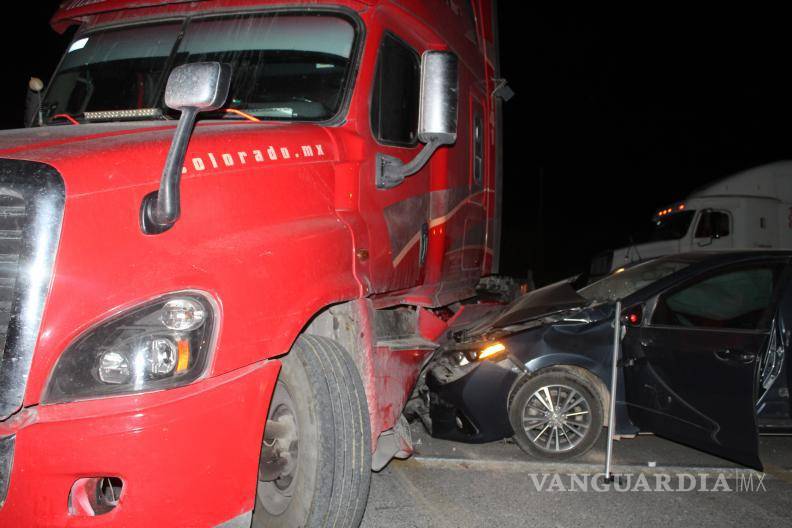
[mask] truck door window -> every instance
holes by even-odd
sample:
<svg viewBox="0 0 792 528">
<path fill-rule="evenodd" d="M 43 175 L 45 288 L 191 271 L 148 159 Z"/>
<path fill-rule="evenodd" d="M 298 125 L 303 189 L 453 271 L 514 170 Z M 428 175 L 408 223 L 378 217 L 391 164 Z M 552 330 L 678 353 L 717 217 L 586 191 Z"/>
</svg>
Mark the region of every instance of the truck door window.
<svg viewBox="0 0 792 528">
<path fill-rule="evenodd" d="M 718 238 L 730 235 L 730 217 L 728 213 L 721 211 L 702 211 L 696 230 L 695 238 Z"/>
<path fill-rule="evenodd" d="M 69 49 L 53 79 L 42 106 L 45 119 L 60 113 L 66 113 L 81 120 L 92 121 L 119 119 L 119 115 L 133 118 L 158 117 L 171 112 L 161 104 L 165 81 L 172 67 L 186 62 L 217 61 L 231 64 L 234 73 L 227 106 L 267 120 L 327 121 L 339 113 L 351 84 L 352 59 L 356 45 L 356 29 L 349 19 L 336 14 L 311 12 L 303 14 L 240 15 L 191 19 L 187 22 L 155 23 L 117 29 L 98 30 L 78 36 Z M 157 110 L 157 112 L 133 112 L 136 110 Z"/>
<path fill-rule="evenodd" d="M 701 328 L 755 330 L 764 329 L 769 325 L 768 311 L 770 307 L 778 275 L 778 269 L 770 265 L 759 267 L 752 267 L 718 273 L 671 292 L 660 297 L 652 318 L 652 325 L 675 326 Z"/>
<path fill-rule="evenodd" d="M 417 142 L 417 133 L 420 81 L 420 65 L 418 53 L 392 34 L 386 34 L 380 46 L 372 95 L 371 122 L 372 133 L 380 143 L 404 146 L 414 146 Z"/>
</svg>

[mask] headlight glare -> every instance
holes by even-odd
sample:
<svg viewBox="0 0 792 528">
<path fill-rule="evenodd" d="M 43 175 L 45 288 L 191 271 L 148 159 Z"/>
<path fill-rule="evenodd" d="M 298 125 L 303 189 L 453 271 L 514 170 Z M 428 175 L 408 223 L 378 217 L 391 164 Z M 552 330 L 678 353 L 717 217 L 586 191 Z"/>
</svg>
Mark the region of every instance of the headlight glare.
<svg viewBox="0 0 792 528">
<path fill-rule="evenodd" d="M 471 349 L 466 352 L 467 358 L 470 362 L 480 361 L 482 360 L 499 356 L 506 351 L 506 346 L 500 342 L 496 342 L 492 343 L 483 343 L 480 348 Z"/>
</svg>

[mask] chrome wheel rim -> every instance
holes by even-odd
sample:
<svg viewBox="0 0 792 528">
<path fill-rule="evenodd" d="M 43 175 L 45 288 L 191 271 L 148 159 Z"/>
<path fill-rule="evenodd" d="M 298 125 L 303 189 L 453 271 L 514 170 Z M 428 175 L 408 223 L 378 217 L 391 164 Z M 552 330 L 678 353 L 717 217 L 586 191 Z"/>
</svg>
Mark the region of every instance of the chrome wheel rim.
<svg viewBox="0 0 792 528">
<path fill-rule="evenodd" d="M 550 453 L 560 453 L 570 451 L 579 445 L 588 434 L 592 426 L 592 418 L 590 402 L 581 392 L 569 386 L 561 384 L 541 386 L 527 398 L 522 414 L 522 427 L 528 438 L 537 449 Z"/>
</svg>

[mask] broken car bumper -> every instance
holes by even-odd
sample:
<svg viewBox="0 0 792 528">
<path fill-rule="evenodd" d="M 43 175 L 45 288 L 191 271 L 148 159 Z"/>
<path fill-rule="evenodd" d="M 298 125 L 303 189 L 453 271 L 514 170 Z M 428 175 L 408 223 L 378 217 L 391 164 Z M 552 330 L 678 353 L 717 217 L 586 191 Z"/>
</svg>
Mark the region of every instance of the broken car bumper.
<svg viewBox="0 0 792 528">
<path fill-rule="evenodd" d="M 502 364 L 485 361 L 472 365 L 467 369 L 442 367 L 431 369 L 427 374 L 426 382 L 430 392 L 430 415 L 432 427 L 432 436 L 450 440 L 477 443 L 487 442 L 513 436 L 513 432 L 509 420 L 507 404 L 509 393 L 520 374 L 510 367 L 514 366 L 509 359 Z"/>
</svg>

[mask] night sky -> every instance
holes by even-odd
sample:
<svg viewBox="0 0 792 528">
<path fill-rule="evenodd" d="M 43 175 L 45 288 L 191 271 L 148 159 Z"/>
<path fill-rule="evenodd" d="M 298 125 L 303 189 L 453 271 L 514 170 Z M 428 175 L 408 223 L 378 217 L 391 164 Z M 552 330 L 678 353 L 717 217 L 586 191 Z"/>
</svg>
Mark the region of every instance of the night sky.
<svg viewBox="0 0 792 528">
<path fill-rule="evenodd" d="M 505 107 L 505 191 L 502 272 L 523 277 L 531 268 L 538 284 L 586 270 L 591 256 L 601 250 L 626 244 L 645 235 L 653 212 L 706 182 L 754 165 L 792 157 L 792 47 L 785 13 L 754 10 L 639 9 L 634 11 L 561 9 L 549 11 L 512 0 L 501 0 L 501 50 L 503 73 L 517 94 Z M 6 69 L 2 84 L 4 107 L 0 115 L 1 128 L 12 128 L 21 123 L 27 78 L 33 73 L 47 80 L 67 42 L 50 30 L 47 22 L 59 2 L 37 0 L 19 4 L 6 13 L 6 28 L 0 37 Z M 24 28 L 25 33 L 10 31 L 13 27 Z"/>
</svg>

